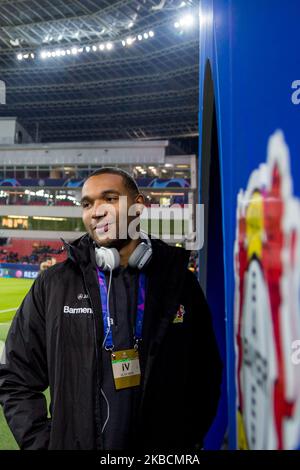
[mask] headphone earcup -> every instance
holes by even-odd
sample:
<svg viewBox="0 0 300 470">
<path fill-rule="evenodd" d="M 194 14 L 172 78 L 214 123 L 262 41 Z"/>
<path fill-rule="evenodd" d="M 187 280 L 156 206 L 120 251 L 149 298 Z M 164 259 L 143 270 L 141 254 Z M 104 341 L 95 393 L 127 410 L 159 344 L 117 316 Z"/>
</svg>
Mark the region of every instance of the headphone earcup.
<svg viewBox="0 0 300 470">
<path fill-rule="evenodd" d="M 118 251 L 116 248 L 112 248 L 98 247 L 100 248 L 95 248 L 95 257 L 97 266 L 101 269 L 105 271 L 109 270 L 113 270 L 117 268 L 120 264 L 120 256 Z"/>
<path fill-rule="evenodd" d="M 140 242 L 137 246 L 129 258 L 128 263 L 130 267 L 141 269 L 147 265 L 150 260 L 152 256 L 152 248 L 150 244 L 144 242 Z"/>
</svg>

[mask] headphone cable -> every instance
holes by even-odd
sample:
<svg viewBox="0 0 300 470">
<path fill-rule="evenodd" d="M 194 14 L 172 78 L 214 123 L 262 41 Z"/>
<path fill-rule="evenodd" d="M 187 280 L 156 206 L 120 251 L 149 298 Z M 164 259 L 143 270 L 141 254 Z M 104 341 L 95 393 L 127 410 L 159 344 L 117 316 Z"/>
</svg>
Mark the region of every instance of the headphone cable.
<svg viewBox="0 0 300 470">
<path fill-rule="evenodd" d="M 109 402 L 102 388 L 101 389 L 101 393 L 105 400 L 107 407 L 107 416 L 102 428 L 101 433 L 103 433 L 108 422 L 110 417 L 110 409 Z M 111 266 L 108 265 L 110 273 L 109 278 L 109 282 L 107 296 L 107 312 L 109 312 L 109 299 L 111 286 L 112 278 L 112 270 Z M 102 344 L 102 347 L 104 347 L 106 340 L 111 328 L 111 324 L 110 313 L 109 315 L 109 323 L 106 335 Z"/>
</svg>

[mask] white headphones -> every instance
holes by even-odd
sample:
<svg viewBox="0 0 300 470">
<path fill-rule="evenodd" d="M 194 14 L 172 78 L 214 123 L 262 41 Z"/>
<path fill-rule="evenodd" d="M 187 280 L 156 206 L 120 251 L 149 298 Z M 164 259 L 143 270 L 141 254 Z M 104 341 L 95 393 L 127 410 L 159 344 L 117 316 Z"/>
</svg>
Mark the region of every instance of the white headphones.
<svg viewBox="0 0 300 470">
<path fill-rule="evenodd" d="M 140 270 L 148 264 L 152 256 L 152 247 L 150 239 L 145 232 L 140 232 L 140 236 L 143 241 L 139 243 L 133 252 L 130 256 L 128 261 L 128 265 L 134 268 L 138 268 Z M 95 247 L 95 253 L 96 263 L 99 268 L 105 271 L 109 270 L 111 271 L 119 267 L 120 263 L 120 256 L 118 250 L 115 248 Z"/>
</svg>

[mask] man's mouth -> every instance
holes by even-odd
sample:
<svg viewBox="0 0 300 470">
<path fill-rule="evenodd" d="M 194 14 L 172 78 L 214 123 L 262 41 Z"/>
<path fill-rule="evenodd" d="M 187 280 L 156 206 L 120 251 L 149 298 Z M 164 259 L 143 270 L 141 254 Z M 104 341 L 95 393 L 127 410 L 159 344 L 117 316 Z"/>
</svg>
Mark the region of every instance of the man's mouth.
<svg viewBox="0 0 300 470">
<path fill-rule="evenodd" d="M 101 234 L 106 232 L 110 229 L 108 228 L 113 224 L 106 222 L 108 223 L 102 224 L 97 224 L 95 228 L 92 230 L 95 230 L 97 234 Z"/>
</svg>

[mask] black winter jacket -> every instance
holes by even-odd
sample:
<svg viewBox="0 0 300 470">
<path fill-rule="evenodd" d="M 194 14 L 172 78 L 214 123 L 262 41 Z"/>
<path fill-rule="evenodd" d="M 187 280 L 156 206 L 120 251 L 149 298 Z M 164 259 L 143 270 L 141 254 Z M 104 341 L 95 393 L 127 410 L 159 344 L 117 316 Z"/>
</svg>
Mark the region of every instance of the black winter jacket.
<svg viewBox="0 0 300 470">
<path fill-rule="evenodd" d="M 101 351 L 103 328 L 99 290 L 93 246 L 87 235 L 70 244 L 66 244 L 69 259 L 50 268 L 39 275 L 14 317 L 5 345 L 6 361 L 0 365 L 0 400 L 9 426 L 21 449 L 101 449 L 100 387 L 101 383 Z M 209 428 L 216 412 L 220 391 L 222 368 L 212 326 L 209 310 L 201 289 L 195 276 L 187 268 L 189 253 L 180 248 L 171 247 L 161 241 L 152 239 L 153 257 L 146 270 L 147 276 L 146 298 L 143 331 L 143 340 L 140 346 L 141 380 L 141 397 L 135 433 L 135 449 L 140 450 L 184 450 L 202 446 L 203 439 Z M 47 407 L 43 392 L 50 385 L 51 403 L 50 408 L 51 418 L 47 418 Z M 185 312 L 182 323 L 173 322 L 180 303 L 184 306 Z"/>
</svg>

